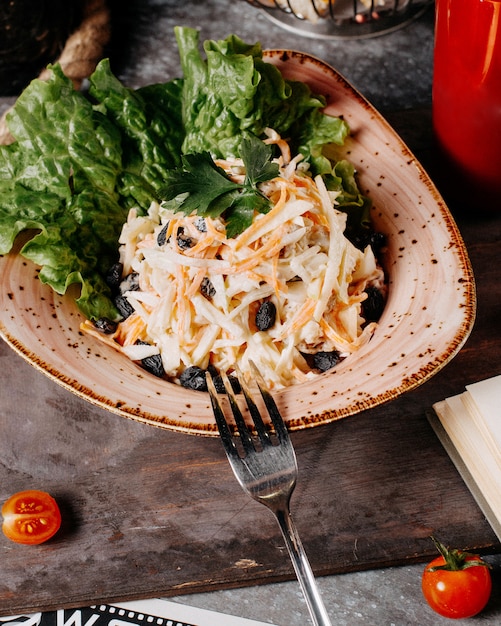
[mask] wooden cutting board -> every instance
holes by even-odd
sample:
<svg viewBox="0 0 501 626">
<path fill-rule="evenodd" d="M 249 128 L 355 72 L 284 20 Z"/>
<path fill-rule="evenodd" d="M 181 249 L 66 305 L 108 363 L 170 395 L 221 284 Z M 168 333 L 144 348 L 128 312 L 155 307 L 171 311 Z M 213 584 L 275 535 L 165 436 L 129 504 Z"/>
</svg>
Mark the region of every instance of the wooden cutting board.
<svg viewBox="0 0 501 626">
<path fill-rule="evenodd" d="M 21 489 L 38 488 L 49 491 L 60 503 L 65 523 L 55 539 L 41 546 L 19 546 L 0 536 L 0 615 L 211 590 L 291 579 L 294 575 L 275 520 L 265 508 L 246 497 L 231 472 L 219 440 L 165 431 L 110 414 L 72 395 L 26 363 L 4 343 L 0 344 L 0 500 Z M 426 420 L 425 413 L 434 402 L 463 391 L 465 384 L 501 373 L 501 335 L 499 331 L 501 216 L 483 221 L 458 220 L 470 253 L 478 288 L 478 315 L 473 333 L 459 355 L 430 381 L 390 403 L 341 421 L 292 434 L 299 462 L 299 483 L 292 501 L 293 513 L 315 573 L 322 575 L 421 561 L 436 553 L 428 537 L 433 532 L 452 545 L 499 553 L 501 546 Z"/>
</svg>

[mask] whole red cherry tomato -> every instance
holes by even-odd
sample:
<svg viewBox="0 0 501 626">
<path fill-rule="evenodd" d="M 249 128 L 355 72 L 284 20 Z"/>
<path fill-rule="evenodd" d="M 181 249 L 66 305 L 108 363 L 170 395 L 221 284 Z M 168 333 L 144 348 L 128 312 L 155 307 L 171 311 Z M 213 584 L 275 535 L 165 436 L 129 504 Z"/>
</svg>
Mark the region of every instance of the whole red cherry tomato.
<svg viewBox="0 0 501 626">
<path fill-rule="evenodd" d="M 472 617 L 477 614 L 486 606 L 491 593 L 492 585 L 489 565 L 478 556 L 458 550 L 449 549 L 432 537 L 441 555 L 433 560 L 424 570 L 422 578 L 422 589 L 424 596 L 430 607 L 442 616 L 455 619 Z"/>
<path fill-rule="evenodd" d="M 55 500 L 46 492 L 35 490 L 26 490 L 15 494 L 8 498 L 3 505 L 1 511 L 3 518 L 2 530 L 7 537 L 17 543 L 34 545 L 42 543 L 48 540 L 59 530 L 61 523 L 61 516 L 59 508 Z"/>
</svg>

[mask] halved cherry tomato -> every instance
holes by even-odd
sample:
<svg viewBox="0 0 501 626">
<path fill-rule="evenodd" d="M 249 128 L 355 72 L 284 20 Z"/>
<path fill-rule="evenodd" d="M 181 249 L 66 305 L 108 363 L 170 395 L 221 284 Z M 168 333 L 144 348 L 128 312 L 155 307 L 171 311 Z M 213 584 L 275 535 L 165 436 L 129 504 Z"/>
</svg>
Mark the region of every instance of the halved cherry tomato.
<svg viewBox="0 0 501 626">
<path fill-rule="evenodd" d="M 432 609 L 442 616 L 455 619 L 472 617 L 480 612 L 486 606 L 491 594 L 492 584 L 489 565 L 478 556 L 458 550 L 450 550 L 436 540 L 432 538 L 442 555 L 436 558 L 425 568 L 422 578 L 422 590 L 425 598 Z"/>
<path fill-rule="evenodd" d="M 59 530 L 61 523 L 61 516 L 59 508 L 55 500 L 46 492 L 35 490 L 26 490 L 15 494 L 8 498 L 2 507 L 1 512 L 3 519 L 2 531 L 8 538 L 17 543 L 34 545 L 42 543 L 48 540 Z"/>
</svg>

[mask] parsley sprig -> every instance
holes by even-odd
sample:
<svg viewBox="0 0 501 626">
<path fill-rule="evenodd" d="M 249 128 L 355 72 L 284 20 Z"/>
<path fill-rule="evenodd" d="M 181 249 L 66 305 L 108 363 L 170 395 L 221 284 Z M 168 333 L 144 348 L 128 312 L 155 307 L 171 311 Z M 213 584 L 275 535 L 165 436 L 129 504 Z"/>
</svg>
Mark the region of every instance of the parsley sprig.
<svg viewBox="0 0 501 626">
<path fill-rule="evenodd" d="M 203 217 L 222 217 L 226 222 L 227 237 L 237 236 L 252 224 L 255 213 L 267 213 L 271 207 L 270 201 L 259 191 L 259 184 L 280 175 L 278 165 L 272 162 L 272 148 L 254 135 L 250 135 L 242 140 L 240 151 L 246 174 L 243 184 L 232 180 L 221 167 L 217 166 L 208 152 L 183 155 L 181 168 L 166 171 L 166 183 L 162 194 L 165 200 L 180 200 L 179 209 L 188 215 L 194 212 Z"/>
</svg>

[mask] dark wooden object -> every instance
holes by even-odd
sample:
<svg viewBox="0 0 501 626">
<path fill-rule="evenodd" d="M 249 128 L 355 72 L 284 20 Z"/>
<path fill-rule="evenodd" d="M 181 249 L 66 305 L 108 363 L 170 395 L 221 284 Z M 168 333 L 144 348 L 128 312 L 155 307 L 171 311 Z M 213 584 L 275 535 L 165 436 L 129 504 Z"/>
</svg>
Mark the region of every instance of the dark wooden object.
<svg viewBox="0 0 501 626">
<path fill-rule="evenodd" d="M 63 48 L 69 35 L 76 29 L 82 19 L 84 0 L 53 0 L 49 2 L 38 0 L 9 0 L 0 4 L 0 96 L 16 95 L 50 63 L 55 62 Z"/>
<path fill-rule="evenodd" d="M 88 404 L 64 390 L 20 359 L 6 344 L 0 342 L 0 500 L 24 488 L 40 488 L 51 492 L 61 505 L 65 524 L 55 539 L 39 547 L 18 546 L 0 536 L 0 615 L 147 597 L 163 596 L 293 579 L 294 575 L 275 520 L 266 510 L 245 495 L 233 477 L 219 440 L 172 433 L 121 418 Z M 435 553 L 428 536 L 433 532 L 452 545 L 494 553 L 501 551 L 499 542 L 428 424 L 425 414 L 434 402 L 463 391 L 466 384 L 501 373 L 501 271 L 499 261 L 501 214 L 486 219 L 457 218 L 471 257 L 478 288 L 478 314 L 473 333 L 457 357 L 426 384 L 385 405 L 332 424 L 292 434 L 299 462 L 299 483 L 292 502 L 293 512 L 314 570 L 319 575 L 344 572 L 423 561 Z M 425 164 L 432 153 L 425 131 L 429 128 L 429 111 L 413 111 L 389 117 Z"/>
</svg>

